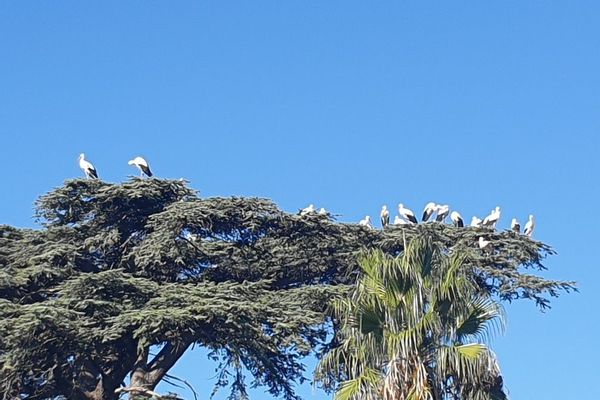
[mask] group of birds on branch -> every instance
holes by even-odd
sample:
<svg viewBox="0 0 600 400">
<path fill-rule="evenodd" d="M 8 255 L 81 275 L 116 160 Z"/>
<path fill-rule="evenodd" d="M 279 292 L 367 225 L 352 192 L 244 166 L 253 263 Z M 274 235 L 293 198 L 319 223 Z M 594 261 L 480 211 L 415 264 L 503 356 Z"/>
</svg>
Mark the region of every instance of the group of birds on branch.
<svg viewBox="0 0 600 400">
<path fill-rule="evenodd" d="M 329 213 L 326 209 L 321 207 L 318 211 L 317 211 L 316 207 L 312 204 L 310 204 L 310 205 L 304 208 L 299 211 L 299 215 L 304 216 L 311 214 L 326 215 L 330 214 Z"/>
<path fill-rule="evenodd" d="M 91 162 L 85 159 L 84 153 L 81 153 L 79 157 L 79 165 L 88 179 L 99 179 L 99 177 L 96 169 Z M 138 156 L 128 162 L 128 164 L 137 167 L 140 171 L 140 178 L 144 175 L 148 177 L 152 177 L 153 175 L 148 163 L 144 158 Z"/>
<path fill-rule="evenodd" d="M 427 222 L 431 220 L 440 223 L 445 223 L 448 216 L 455 227 L 461 228 L 465 226 L 462 216 L 456 211 L 450 212 L 449 205 L 442 205 L 431 202 L 425 206 L 420 222 Z M 500 207 L 496 207 L 495 209 L 491 210 L 490 214 L 483 219 L 478 218 L 474 216 L 471 221 L 470 227 L 485 227 L 495 229 L 501 215 Z M 392 225 L 404 225 L 417 224 L 418 221 L 413 211 L 407 208 L 401 203 L 398 206 L 398 215 L 395 216 Z M 390 225 L 390 213 L 386 205 L 383 205 L 380 214 L 381 225 L 384 229 Z M 533 215 L 529 215 L 529 219 L 524 228 L 523 234 L 531 237 L 535 227 L 535 223 Z M 521 233 L 521 225 L 514 217 L 511 222 L 511 230 L 517 233 Z M 370 216 L 368 215 L 358 223 L 361 225 L 374 229 Z M 480 241 L 480 247 L 484 247 L 488 245 L 485 240 Z"/>
<path fill-rule="evenodd" d="M 435 213 L 435 222 L 444 223 L 449 215 L 454 226 L 461 228 L 465 226 L 462 216 L 456 211 L 450 212 L 449 206 L 437 204 L 433 202 L 429 202 L 424 208 L 421 220 L 424 223 L 430 221 Z M 501 214 L 500 207 L 497 206 L 482 220 L 473 215 L 470 226 L 473 227 L 486 227 L 494 229 L 500 218 Z M 395 216 L 392 225 L 403 225 L 418 224 L 418 221 L 413 211 L 407 208 L 401 203 L 398 206 L 398 215 Z M 84 152 L 79 155 L 79 165 L 88 179 L 99 179 L 97 171 L 92 163 L 85 159 Z M 148 163 L 144 158 L 138 156 L 128 162 L 128 164 L 137 167 L 140 171 L 140 177 L 146 176 L 151 178 L 153 175 Z M 302 217 L 311 214 L 330 215 L 324 208 L 320 208 L 317 212 L 315 205 L 311 204 L 298 212 Z M 386 205 L 383 205 L 380 213 L 380 217 L 382 228 L 387 228 L 390 224 L 390 214 Z M 534 216 L 529 214 L 529 218 L 522 233 L 530 237 L 532 236 L 535 225 Z M 370 216 L 368 214 L 364 219 L 360 220 L 359 225 L 374 229 Z M 511 222 L 511 230 L 520 234 L 521 225 L 514 217 Z M 480 248 L 485 248 L 491 243 L 480 236 L 478 243 Z"/>
</svg>

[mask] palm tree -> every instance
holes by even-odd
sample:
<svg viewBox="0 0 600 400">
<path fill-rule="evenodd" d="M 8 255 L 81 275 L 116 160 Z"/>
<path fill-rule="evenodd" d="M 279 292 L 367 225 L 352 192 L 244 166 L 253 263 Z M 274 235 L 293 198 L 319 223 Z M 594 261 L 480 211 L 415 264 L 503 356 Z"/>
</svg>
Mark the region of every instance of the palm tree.
<svg viewBox="0 0 600 400">
<path fill-rule="evenodd" d="M 504 328 L 504 310 L 474 278 L 465 261 L 468 255 L 443 251 L 429 239 L 425 237 L 411 240 L 404 252 L 395 258 L 378 251 L 365 252 L 360 258 L 362 274 L 350 296 L 335 300 L 332 306 L 332 314 L 337 328 L 336 345 L 320 362 L 315 376 L 327 389 L 337 387 L 336 400 L 362 399 L 407 400 L 460 400 L 507 399 L 502 387 L 502 378 L 494 355 L 485 344 L 493 333 Z"/>
</svg>

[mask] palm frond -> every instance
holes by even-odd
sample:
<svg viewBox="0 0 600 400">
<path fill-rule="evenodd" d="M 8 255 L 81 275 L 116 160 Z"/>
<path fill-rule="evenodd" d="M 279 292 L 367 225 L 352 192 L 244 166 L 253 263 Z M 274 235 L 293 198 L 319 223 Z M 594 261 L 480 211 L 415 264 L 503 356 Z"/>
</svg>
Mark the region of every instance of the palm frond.
<svg viewBox="0 0 600 400">
<path fill-rule="evenodd" d="M 395 400 L 415 400 L 442 399 L 445 393 L 461 393 L 461 399 L 491 399 L 492 393 L 505 393 L 497 384 L 499 373 L 495 357 L 485 344 L 492 334 L 501 331 L 504 326 L 504 313 L 502 308 L 478 286 L 472 270 L 464 263 L 469 257 L 468 253 L 444 253 L 426 237 L 419 237 L 408 242 L 396 258 L 377 250 L 365 252 L 359 258 L 362 274 L 349 298 L 335 300 L 331 308 L 333 316 L 338 322 L 337 338 L 339 345 L 321 360 L 318 370 L 318 377 L 335 375 L 343 380 L 336 393 L 336 400 L 372 399 Z"/>
</svg>

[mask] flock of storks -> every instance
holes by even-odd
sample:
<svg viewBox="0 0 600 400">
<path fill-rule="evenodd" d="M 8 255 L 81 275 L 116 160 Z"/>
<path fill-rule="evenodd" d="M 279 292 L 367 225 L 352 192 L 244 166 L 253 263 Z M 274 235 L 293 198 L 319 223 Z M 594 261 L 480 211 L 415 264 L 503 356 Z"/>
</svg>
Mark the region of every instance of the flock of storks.
<svg viewBox="0 0 600 400">
<path fill-rule="evenodd" d="M 429 202 L 424 208 L 421 221 L 426 222 L 430 221 L 435 213 L 435 222 L 444 223 L 449 215 L 452 223 L 456 227 L 465 227 L 462 216 L 456 211 L 450 212 L 449 206 L 437 204 L 433 202 Z M 473 215 L 470 226 L 473 227 L 487 227 L 494 230 L 502 214 L 499 206 L 492 210 L 483 220 Z M 413 211 L 405 207 L 401 202 L 398 206 L 398 215 L 395 216 L 392 225 L 398 225 L 417 224 L 418 222 Z M 83 152 L 79 157 L 79 165 L 88 179 L 99 179 L 97 171 L 90 161 L 85 159 Z M 137 167 L 140 171 L 140 178 L 144 175 L 148 177 L 153 177 L 148 162 L 143 158 L 138 156 L 128 162 L 128 164 Z M 312 214 L 328 215 L 328 213 L 323 207 L 318 210 L 311 204 L 298 212 L 301 216 Z M 384 229 L 390 225 L 390 214 L 386 205 L 383 205 L 380 214 L 381 225 Z M 524 228 L 523 234 L 531 238 L 535 225 L 534 216 L 529 214 L 529 218 Z M 359 225 L 374 229 L 370 216 L 368 214 L 365 218 L 359 221 Z M 511 222 L 511 230 L 521 234 L 521 227 L 519 222 L 514 217 Z M 480 236 L 478 242 L 480 248 L 485 248 L 491 243 Z"/>
<path fill-rule="evenodd" d="M 433 220 L 438 223 L 444 223 L 449 215 L 454 226 L 461 228 L 465 226 L 462 216 L 456 211 L 450 212 L 449 206 L 437 204 L 433 202 L 429 202 L 425 207 L 422 215 L 421 222 L 426 222 Z M 473 227 L 486 227 L 495 229 L 501 215 L 500 207 L 496 207 L 483 220 L 473 215 L 470 226 Z M 398 215 L 395 216 L 392 225 L 403 225 L 418 224 L 418 221 L 413 211 L 407 208 L 401 203 L 398 206 Z M 381 225 L 384 229 L 390 225 L 390 213 L 386 205 L 383 205 L 380 214 Z M 524 228 L 523 234 L 531 237 L 535 227 L 535 223 L 533 215 L 529 215 L 529 219 Z M 327 214 L 326 210 L 322 208 L 317 212 L 316 208 L 312 204 L 300 211 L 300 215 L 306 215 L 312 213 Z M 368 214 L 365 218 L 359 221 L 359 225 L 374 229 L 370 216 Z M 514 217 L 511 222 L 511 230 L 517 233 L 521 233 L 521 225 Z M 478 242 L 480 248 L 485 248 L 491 243 L 480 236 Z"/>
<path fill-rule="evenodd" d="M 98 174 L 96 169 L 91 162 L 85 159 L 84 153 L 81 153 L 79 157 L 79 165 L 88 179 L 99 179 Z M 144 175 L 151 178 L 153 174 L 150 169 L 148 162 L 143 158 L 138 156 L 128 162 L 128 164 L 137 167 L 140 171 L 140 177 Z"/>
</svg>

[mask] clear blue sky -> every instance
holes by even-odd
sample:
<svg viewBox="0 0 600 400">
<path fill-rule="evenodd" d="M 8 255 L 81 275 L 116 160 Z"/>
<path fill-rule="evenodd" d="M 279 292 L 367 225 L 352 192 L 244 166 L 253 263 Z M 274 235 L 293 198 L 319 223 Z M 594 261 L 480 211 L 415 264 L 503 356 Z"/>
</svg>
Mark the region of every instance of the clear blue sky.
<svg viewBox="0 0 600 400">
<path fill-rule="evenodd" d="M 375 216 L 384 202 L 394 209 L 399 201 L 418 211 L 430 200 L 449 204 L 469 220 L 500 204 L 505 227 L 514 215 L 523 223 L 530 212 L 538 219 L 535 237 L 554 246 L 559 253 L 548 261 L 547 277 L 578 280 L 581 292 L 555 300 L 553 310 L 541 314 L 531 303 L 517 302 L 506 306 L 509 316 L 507 333 L 493 341 L 512 399 L 569 399 L 598 397 L 597 376 L 599 318 L 596 305 L 600 273 L 593 251 L 597 233 L 595 213 L 598 196 L 600 112 L 600 3 L 593 1 L 413 2 L 297 1 L 225 2 L 109 1 L 0 2 L 0 175 L 3 189 L 0 198 L 0 223 L 33 227 L 33 200 L 69 178 L 82 176 L 75 158 L 84 151 L 105 180 L 118 182 L 137 172 L 125 163 L 135 154 L 146 156 L 158 177 L 186 178 L 204 195 L 250 195 L 270 198 L 291 212 L 312 202 L 342 215 L 343 221 L 357 221 L 366 214 Z M 212 385 L 213 367 L 198 353 L 187 354 L 175 370 L 204 392 Z M 306 387 L 301 389 L 308 399 L 329 398 Z M 253 399 L 270 398 L 260 390 Z"/>
</svg>

